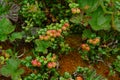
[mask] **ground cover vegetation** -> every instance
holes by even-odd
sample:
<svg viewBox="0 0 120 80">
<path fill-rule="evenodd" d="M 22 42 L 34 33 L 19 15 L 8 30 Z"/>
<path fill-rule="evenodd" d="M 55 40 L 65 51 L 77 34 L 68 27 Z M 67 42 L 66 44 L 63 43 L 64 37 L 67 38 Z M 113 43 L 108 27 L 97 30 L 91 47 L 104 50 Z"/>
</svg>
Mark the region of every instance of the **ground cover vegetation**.
<svg viewBox="0 0 120 80">
<path fill-rule="evenodd" d="M 0 0 L 0 79 L 5 80 L 120 80 L 120 0 Z"/>
</svg>

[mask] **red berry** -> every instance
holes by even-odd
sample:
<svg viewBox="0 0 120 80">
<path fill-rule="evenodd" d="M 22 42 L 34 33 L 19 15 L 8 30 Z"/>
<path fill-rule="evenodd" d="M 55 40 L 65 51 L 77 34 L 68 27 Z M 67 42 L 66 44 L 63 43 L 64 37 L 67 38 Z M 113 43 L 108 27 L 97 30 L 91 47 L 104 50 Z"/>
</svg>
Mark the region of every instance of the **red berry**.
<svg viewBox="0 0 120 80">
<path fill-rule="evenodd" d="M 61 36 L 60 32 L 57 32 L 56 35 L 57 37 Z"/>
<path fill-rule="evenodd" d="M 41 63 L 39 62 L 37 62 L 37 67 L 40 67 L 41 65 Z"/>
<path fill-rule="evenodd" d="M 65 27 L 69 27 L 70 26 L 69 23 L 65 23 L 64 25 Z"/>
<path fill-rule="evenodd" d="M 35 59 L 36 60 L 32 60 L 31 62 L 33 66 L 37 66 L 37 60 Z"/>
<path fill-rule="evenodd" d="M 47 66 L 49 69 L 53 68 L 53 66 L 52 62 L 48 62 Z"/>
<path fill-rule="evenodd" d="M 36 60 L 33 60 L 31 61 L 32 65 L 36 67 L 36 66 L 39 67 L 41 66 L 41 63 L 35 59 Z"/>
</svg>

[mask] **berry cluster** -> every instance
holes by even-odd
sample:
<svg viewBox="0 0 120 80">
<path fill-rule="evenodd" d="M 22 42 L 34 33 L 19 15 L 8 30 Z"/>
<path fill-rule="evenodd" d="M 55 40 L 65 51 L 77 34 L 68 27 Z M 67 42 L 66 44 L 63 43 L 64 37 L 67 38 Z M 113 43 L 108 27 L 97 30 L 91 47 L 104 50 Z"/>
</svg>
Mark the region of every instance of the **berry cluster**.
<svg viewBox="0 0 120 80">
<path fill-rule="evenodd" d="M 82 50 L 87 51 L 91 50 L 90 49 L 89 45 L 87 44 L 82 44 L 81 46 Z"/>
<path fill-rule="evenodd" d="M 49 69 L 54 68 L 57 66 L 56 62 L 48 62 L 47 66 Z"/>
<path fill-rule="evenodd" d="M 96 37 L 98 38 L 90 39 L 88 41 L 89 43 L 95 45 L 99 43 L 100 42 L 100 38 Z"/>
<path fill-rule="evenodd" d="M 36 67 L 40 67 L 41 65 L 41 63 L 36 59 L 35 59 L 31 61 L 32 65 Z"/>
<path fill-rule="evenodd" d="M 55 30 L 56 29 L 48 30 L 46 31 L 45 35 L 40 35 L 39 38 L 41 40 L 48 40 L 52 38 L 60 37 L 62 33 L 62 31 L 68 30 L 66 29 L 70 26 L 69 23 L 65 23 L 62 27 L 61 29 Z"/>
<path fill-rule="evenodd" d="M 79 14 L 81 12 L 79 8 L 72 8 L 71 11 L 73 14 Z"/>
<path fill-rule="evenodd" d="M 45 57 L 41 58 L 38 60 L 38 59 L 35 59 L 31 61 L 32 66 L 34 66 L 34 67 L 40 67 L 42 64 L 43 66 L 47 66 L 48 69 L 55 68 L 57 66 L 57 63 L 55 62 L 57 58 L 57 56 L 55 54 L 52 55 L 52 57 L 49 58 L 45 58 Z M 41 61 L 40 61 L 41 60 Z M 42 61 L 43 61 L 43 62 Z M 47 63 L 46 63 L 47 62 Z"/>
</svg>

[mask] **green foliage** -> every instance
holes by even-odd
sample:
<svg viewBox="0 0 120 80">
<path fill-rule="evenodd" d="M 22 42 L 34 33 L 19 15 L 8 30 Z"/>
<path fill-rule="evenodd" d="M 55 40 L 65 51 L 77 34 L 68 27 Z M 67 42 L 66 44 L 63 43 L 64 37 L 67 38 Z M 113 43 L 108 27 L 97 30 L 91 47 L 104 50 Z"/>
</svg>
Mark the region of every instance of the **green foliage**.
<svg viewBox="0 0 120 80">
<path fill-rule="evenodd" d="M 96 36 L 96 34 L 94 33 L 91 32 L 93 31 L 85 29 L 82 34 L 82 38 L 84 39 L 85 38 L 95 38 Z"/>
<path fill-rule="evenodd" d="M 48 74 L 47 73 L 39 74 L 35 74 L 33 73 L 29 75 L 24 78 L 23 80 L 41 80 L 48 79 Z"/>
<path fill-rule="evenodd" d="M 57 79 L 59 75 L 57 71 L 56 70 L 56 66 L 58 65 L 56 65 L 57 56 L 54 54 L 50 53 L 45 56 L 36 56 L 36 53 L 35 55 L 36 57 L 35 58 L 30 56 L 25 58 L 26 59 L 22 60 L 22 64 L 26 66 L 27 67 L 28 67 L 33 70 L 37 72 L 35 73 L 28 74 L 25 78 L 24 76 L 24 80 L 29 80 L 33 79 L 37 80 L 41 79 L 42 80 L 47 79 L 48 80 L 48 79 L 52 80 L 56 80 Z M 34 66 L 32 62 L 35 61 L 36 61 L 40 63 L 42 65 L 38 66 Z M 52 68 L 49 68 L 48 64 L 52 62 L 54 62 L 55 64 Z"/>
<path fill-rule="evenodd" d="M 23 80 L 71 80 L 76 79 L 77 76 L 81 76 L 82 77 L 86 80 L 105 80 L 105 79 L 98 75 L 95 71 L 96 70 L 91 70 L 87 68 L 78 68 L 77 73 L 79 75 L 75 76 L 72 75 L 67 72 L 62 76 L 60 76 L 56 69 L 58 69 L 58 62 L 56 57 L 60 55 L 65 55 L 61 53 L 68 53 L 71 49 L 67 43 L 66 38 L 69 34 L 72 35 L 77 35 L 73 32 L 76 32 L 80 37 L 81 35 L 81 41 L 80 43 L 82 44 L 77 50 L 79 49 L 80 54 L 83 59 L 88 61 L 88 63 L 92 62 L 96 63 L 96 62 L 100 61 L 104 62 L 104 59 L 116 54 L 120 51 L 119 46 L 120 48 L 119 40 L 120 42 L 120 4 L 119 0 L 16 0 L 18 1 L 12 0 L 1 0 L 0 3 L 0 37 L 1 45 L 5 44 L 4 48 L 6 49 L 10 46 L 11 49 L 4 51 L 9 54 L 0 54 L 0 61 L 1 65 L 5 64 L 0 70 L 0 72 L 3 76 L 10 77 L 14 80 L 22 79 L 20 75 L 23 73 L 23 69 L 19 69 L 20 63 L 21 62 L 23 67 L 28 68 L 33 71 L 31 73 L 25 74 L 28 76 L 23 76 Z M 112 70 L 119 72 L 120 72 L 119 59 L 119 55 L 115 61 L 112 65 Z M 17 55 L 22 53 L 23 55 L 21 56 L 22 60 L 16 59 Z M 18 53 L 13 54 L 13 49 L 18 51 L 16 52 Z M 17 21 L 13 21 L 17 19 L 19 20 Z M 26 54 L 28 49 L 28 54 Z M 6 55 L 10 57 L 5 57 Z M 28 45 L 30 45 L 29 49 Z M 26 47 L 27 44 L 27 48 Z"/>
<path fill-rule="evenodd" d="M 38 52 L 41 52 L 46 53 L 47 52 L 47 48 L 50 47 L 51 43 L 52 42 L 46 41 L 45 41 L 37 39 L 36 41 L 35 39 L 35 43 L 37 46 L 35 50 Z"/>
<path fill-rule="evenodd" d="M 68 44 L 65 44 L 65 42 L 61 42 L 60 45 L 61 49 L 60 52 L 62 53 L 66 52 L 64 53 L 68 53 L 70 50 L 71 49 Z"/>
<path fill-rule="evenodd" d="M 61 75 L 59 79 L 62 80 L 67 80 L 72 79 L 72 75 L 69 73 L 67 72 L 66 71 L 62 77 Z"/>
<path fill-rule="evenodd" d="M 26 66 L 27 67 L 31 67 L 32 66 L 30 62 L 32 59 L 32 57 L 31 56 L 27 56 L 24 60 L 21 60 L 21 64 Z"/>
<path fill-rule="evenodd" d="M 120 22 L 119 24 L 120 20 L 119 18 L 115 18 L 114 25 L 114 29 L 120 32 Z"/>
<path fill-rule="evenodd" d="M 25 4 L 23 1 L 22 6 L 23 4 L 21 11 L 20 11 L 23 17 L 27 19 L 24 21 L 28 24 L 27 25 L 22 27 L 25 28 L 27 30 L 29 30 L 30 27 L 33 27 L 33 25 L 37 25 L 36 24 L 40 26 L 44 25 L 41 23 L 45 20 L 46 20 L 45 14 L 41 9 L 41 5 L 43 7 L 41 3 L 40 5 L 41 1 L 40 3 L 38 1 L 34 1 L 31 3 L 30 1 L 26 1 Z M 31 25 L 31 23 L 32 23 L 32 24 Z"/>
<path fill-rule="evenodd" d="M 97 74 L 95 70 L 92 70 L 88 68 L 84 67 L 85 68 L 81 67 L 78 67 L 76 71 L 77 75 L 79 75 L 84 76 L 82 77 L 86 80 L 108 80 L 106 78 L 102 77 L 102 76 Z"/>
<path fill-rule="evenodd" d="M 91 14 L 89 15 L 93 18 L 89 20 L 89 22 L 93 30 L 110 30 L 110 22 L 111 20 L 110 15 L 104 15 L 104 13 L 101 8 L 99 8 Z"/>
<path fill-rule="evenodd" d="M 82 18 L 80 15 L 74 15 L 76 16 L 72 16 L 72 18 L 70 20 L 71 22 L 76 24 L 80 24 L 82 22 L 80 22 Z"/>
<path fill-rule="evenodd" d="M 6 18 L 2 18 L 4 19 L 0 20 L 0 25 L 1 23 L 0 30 L 0 40 L 3 41 L 7 40 L 9 38 L 7 38 L 9 34 L 13 32 L 15 30 L 15 26 L 13 26 L 11 22 Z"/>
<path fill-rule="evenodd" d="M 7 77 L 11 76 L 12 80 L 17 80 L 21 79 L 20 75 L 23 74 L 24 70 L 23 72 L 23 69 L 19 69 L 20 61 L 18 59 L 14 59 L 13 58 L 9 59 L 6 63 L 7 64 L 3 66 L 0 70 L 0 74 L 1 74 Z"/>
<path fill-rule="evenodd" d="M 116 60 L 115 61 L 114 63 L 113 61 L 113 69 L 114 69 L 118 72 L 120 72 L 120 56 L 118 55 Z"/>
<path fill-rule="evenodd" d="M 88 12 L 92 12 L 96 10 L 100 4 L 100 0 L 91 0 L 93 1 L 89 0 L 77 0 L 80 8 L 86 10 Z"/>
<path fill-rule="evenodd" d="M 68 79 L 72 77 L 71 76 L 70 73 L 66 72 L 64 74 L 64 78 Z"/>
<path fill-rule="evenodd" d="M 6 6 L 5 3 L 7 1 L 0 1 L 0 17 L 2 15 L 3 17 L 3 15 L 8 13 L 9 6 Z"/>
<path fill-rule="evenodd" d="M 9 36 L 10 41 L 15 41 L 17 39 L 22 39 L 23 37 L 23 33 L 21 32 L 15 32 L 13 33 L 12 33 L 10 37 Z"/>
<path fill-rule="evenodd" d="M 4 64 L 5 60 L 4 56 L 0 56 L 0 64 Z"/>
</svg>

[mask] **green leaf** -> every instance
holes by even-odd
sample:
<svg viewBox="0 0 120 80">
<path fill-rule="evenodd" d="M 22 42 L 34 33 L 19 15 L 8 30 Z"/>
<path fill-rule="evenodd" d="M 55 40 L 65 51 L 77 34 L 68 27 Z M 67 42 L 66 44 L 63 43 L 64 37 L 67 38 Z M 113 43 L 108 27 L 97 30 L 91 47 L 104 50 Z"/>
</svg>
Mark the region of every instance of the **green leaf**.
<svg viewBox="0 0 120 80">
<path fill-rule="evenodd" d="M 67 80 L 63 77 L 60 77 L 60 80 Z"/>
<path fill-rule="evenodd" d="M 21 32 L 15 32 L 13 33 L 12 33 L 10 37 L 9 36 L 10 41 L 14 41 L 16 39 L 22 39 L 23 35 L 23 33 Z"/>
<path fill-rule="evenodd" d="M 3 34 L 5 35 L 6 33 L 6 35 L 9 34 L 14 31 L 15 27 L 16 26 L 13 26 L 11 22 L 6 18 L 2 18 L 4 19 L 0 20 L 0 34 L 4 35 Z"/>
<path fill-rule="evenodd" d="M 51 46 L 51 43 L 49 41 L 45 41 L 37 39 L 35 40 L 35 44 L 38 46 L 34 49 L 38 52 L 42 52 L 45 53 L 47 49 L 47 48 Z"/>
<path fill-rule="evenodd" d="M 98 8 L 96 11 L 91 14 L 88 15 L 92 17 L 93 18 L 89 20 L 89 24 L 90 24 L 93 30 L 109 30 L 111 28 L 110 23 L 111 20 L 110 15 L 105 15 L 101 8 Z"/>
<path fill-rule="evenodd" d="M 24 73 L 24 70 L 23 69 L 19 69 L 15 71 L 17 72 L 15 73 L 11 76 L 13 80 L 20 80 L 21 78 L 21 76 L 20 75 Z"/>
<path fill-rule="evenodd" d="M 12 77 L 12 80 L 16 80 L 20 79 L 20 75 L 24 72 L 23 69 L 18 69 L 19 65 L 20 65 L 20 61 L 18 59 L 14 59 L 13 58 L 9 59 L 6 63 L 7 64 L 3 66 L 0 70 L 0 74 L 2 74 L 2 75 L 7 77 L 10 76 Z"/>
<path fill-rule="evenodd" d="M 4 41 L 7 40 L 7 35 L 3 34 L 0 34 L 0 41 Z"/>
<path fill-rule="evenodd" d="M 71 22 L 76 24 L 80 24 L 80 22 L 82 18 L 80 15 L 76 15 L 72 16 L 72 18 L 70 20 Z"/>
<path fill-rule="evenodd" d="M 115 23 L 114 28 L 114 29 L 120 32 L 120 19 L 116 18 L 115 19 L 114 25 Z"/>
<path fill-rule="evenodd" d="M 93 33 L 89 30 L 86 29 L 83 31 L 82 38 L 93 38 L 97 35 L 94 33 Z"/>
<path fill-rule="evenodd" d="M 87 8 L 86 12 L 90 12 L 95 11 L 98 7 L 100 3 L 100 1 L 98 0 L 78 0 L 78 1 L 80 8 L 84 9 L 87 5 L 88 6 L 88 10 Z"/>
<path fill-rule="evenodd" d="M 117 59 L 120 60 L 120 56 L 117 56 Z"/>
<path fill-rule="evenodd" d="M 71 77 L 71 75 L 67 72 L 64 73 L 64 78 L 66 78 L 67 79 Z"/>
</svg>

